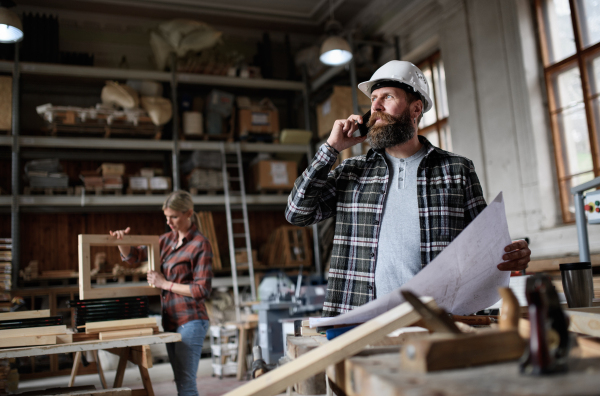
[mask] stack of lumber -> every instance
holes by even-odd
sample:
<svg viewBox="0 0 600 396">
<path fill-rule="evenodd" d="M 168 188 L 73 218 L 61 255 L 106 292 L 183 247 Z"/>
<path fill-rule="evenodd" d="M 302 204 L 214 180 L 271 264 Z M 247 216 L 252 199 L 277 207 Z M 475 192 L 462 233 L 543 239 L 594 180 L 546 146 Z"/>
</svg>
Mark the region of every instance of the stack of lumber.
<svg viewBox="0 0 600 396">
<path fill-rule="evenodd" d="M 67 330 L 66 325 L 62 325 L 62 317 L 58 316 L 51 317 L 49 310 L 40 310 L 38 311 L 29 311 L 0 313 L 0 348 L 55 344 L 68 343 L 72 342 L 72 335 Z"/>
<path fill-rule="evenodd" d="M 210 242 L 213 254 L 213 270 L 221 270 L 222 266 L 220 256 L 218 245 L 218 242 L 215 231 L 213 217 L 211 212 L 197 212 L 200 222 L 201 229 L 200 231 Z"/>
<path fill-rule="evenodd" d="M 142 336 L 149 336 L 158 332 L 158 327 L 155 318 L 142 318 L 140 319 L 114 320 L 108 321 L 87 323 L 85 327 L 86 335 L 97 335 L 99 340 L 107 340 L 127 338 Z"/>
<path fill-rule="evenodd" d="M 293 266 L 297 267 L 302 266 L 307 267 L 312 265 L 312 244 L 310 240 L 310 228 L 290 226 L 281 226 L 270 235 L 268 243 L 264 247 L 264 252 L 263 256 L 268 266 Z"/>
<path fill-rule="evenodd" d="M 11 286 L 12 264 L 11 262 L 12 258 L 12 238 L 0 238 L 0 312 L 10 311 L 11 305 L 11 299 L 10 292 Z"/>
<path fill-rule="evenodd" d="M 107 319 L 118 320 L 144 318 L 148 317 L 148 296 L 140 296 L 138 297 L 115 298 L 82 300 L 70 300 L 68 306 L 75 309 L 75 321 L 76 327 L 84 326 L 88 323 L 106 321 Z"/>
</svg>

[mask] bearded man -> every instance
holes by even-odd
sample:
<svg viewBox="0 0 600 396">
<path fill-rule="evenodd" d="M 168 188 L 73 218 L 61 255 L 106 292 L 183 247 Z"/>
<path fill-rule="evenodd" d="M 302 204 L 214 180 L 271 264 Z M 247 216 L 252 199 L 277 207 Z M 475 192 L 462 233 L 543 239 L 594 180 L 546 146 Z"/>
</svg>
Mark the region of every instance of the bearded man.
<svg viewBox="0 0 600 396">
<path fill-rule="evenodd" d="M 422 114 L 432 108 L 428 84 L 421 71 L 410 62 L 391 61 L 377 70 L 370 80 L 359 84 L 359 89 L 371 98 L 371 116 L 368 122 L 369 132 L 364 138 L 352 136 L 364 119 L 359 115 L 352 115 L 345 120 L 336 120 L 326 143 L 320 147 L 312 162 L 297 180 L 288 200 L 285 218 L 294 225 L 307 226 L 333 216 L 337 218 L 323 316 L 334 316 L 356 308 L 403 285 L 439 254 L 487 205 L 472 160 L 434 147 L 427 139 L 416 133 Z M 505 247 L 504 262 L 496 266 L 503 271 L 517 271 L 527 268 L 531 253 L 525 241 L 516 241 Z M 367 154 L 345 160 L 335 170 L 331 169 L 340 151 L 367 140 L 372 147 Z"/>
</svg>

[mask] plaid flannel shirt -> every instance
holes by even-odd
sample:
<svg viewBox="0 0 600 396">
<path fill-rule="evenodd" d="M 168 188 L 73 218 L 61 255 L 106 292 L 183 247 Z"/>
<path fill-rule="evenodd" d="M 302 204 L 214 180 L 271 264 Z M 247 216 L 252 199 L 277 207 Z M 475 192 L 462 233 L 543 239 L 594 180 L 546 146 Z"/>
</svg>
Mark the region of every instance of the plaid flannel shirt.
<svg viewBox="0 0 600 396">
<path fill-rule="evenodd" d="M 311 164 L 296 181 L 288 200 L 286 211 L 286 219 L 294 225 L 307 226 L 333 216 L 336 220 L 326 298 L 322 316 L 333 316 L 349 311 L 374 299 L 376 295 L 375 284 L 375 271 L 380 227 L 388 185 L 389 173 L 383 153 L 372 149 L 365 155 L 347 159 L 335 169 L 331 169 L 339 153 L 325 143 L 317 152 Z M 423 267 L 433 260 L 486 206 L 481 187 L 472 162 L 466 158 L 434 147 L 426 138 L 419 136 L 419 141 L 426 146 L 427 151 L 418 168 L 417 189 L 421 235 L 421 262 Z"/>
<path fill-rule="evenodd" d="M 180 247 L 176 248 L 178 241 L 177 232 L 171 232 L 161 235 L 159 240 L 162 266 L 160 270 L 169 282 L 188 284 L 193 297 L 188 297 L 166 290 L 162 290 L 162 323 L 165 331 L 175 331 L 180 326 L 190 321 L 200 319 L 209 320 L 204 300 L 211 294 L 212 270 L 212 249 L 208 240 L 198 230 L 193 223 Z M 130 255 L 121 259 L 131 264 L 147 260 L 147 246 L 131 247 Z"/>
</svg>

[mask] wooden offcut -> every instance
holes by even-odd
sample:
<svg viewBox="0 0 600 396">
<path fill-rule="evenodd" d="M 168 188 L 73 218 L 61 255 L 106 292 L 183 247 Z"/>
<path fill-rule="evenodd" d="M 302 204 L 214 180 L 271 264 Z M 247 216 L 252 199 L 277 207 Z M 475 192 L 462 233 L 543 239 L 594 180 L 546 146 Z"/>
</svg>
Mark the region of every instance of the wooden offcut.
<svg viewBox="0 0 600 396">
<path fill-rule="evenodd" d="M 426 372 L 467 367 L 518 359 L 522 356 L 525 348 L 525 342 L 519 335 L 518 330 L 511 330 L 503 331 L 492 330 L 484 332 L 465 334 L 434 334 L 429 337 L 415 339 L 406 343 L 401 350 L 401 368 L 419 372 Z"/>
<path fill-rule="evenodd" d="M 584 334 L 596 337 L 600 337 L 600 307 L 591 307 L 587 308 L 574 308 L 565 310 L 565 312 L 568 316 L 570 320 L 569 330 L 573 332 Z"/>
<path fill-rule="evenodd" d="M 6 338 L 24 336 L 33 336 L 50 335 L 67 334 L 66 325 L 57 325 L 55 326 L 50 326 L 32 327 L 12 329 L 4 330 L 0 330 L 0 338 Z"/>
<path fill-rule="evenodd" d="M 117 331 L 121 331 L 133 329 L 149 328 L 152 332 L 152 328 L 156 326 L 156 320 L 153 318 L 141 318 L 137 319 L 132 319 L 118 320 L 98 322 L 92 322 L 86 323 L 86 333 L 89 334 L 104 332 Z"/>
<path fill-rule="evenodd" d="M 0 321 L 11 320 L 26 319 L 35 318 L 50 317 L 50 310 L 33 310 L 29 311 L 24 311 L 12 312 L 0 313 Z"/>
<path fill-rule="evenodd" d="M 150 326 L 149 328 L 133 329 L 129 330 L 109 331 L 105 331 L 99 332 L 99 340 L 108 340 L 124 338 L 142 336 L 148 336 L 153 334 L 153 330 Z"/>
<path fill-rule="evenodd" d="M 79 234 L 78 239 L 79 261 L 79 298 L 82 300 L 88 299 L 111 298 L 126 297 L 146 295 L 159 295 L 162 290 L 147 286 L 128 286 L 126 283 L 119 287 L 92 287 L 91 278 L 91 263 L 90 246 L 116 246 L 121 245 L 134 246 L 143 245 L 148 247 L 148 266 L 149 270 L 155 270 L 156 266 L 155 263 L 160 261 L 160 257 L 159 236 L 133 236 L 125 235 L 123 239 L 119 240 L 109 235 L 87 235 Z"/>
<path fill-rule="evenodd" d="M 36 336 L 21 336 L 1 338 L 0 341 L 0 348 L 17 347 L 31 346 L 40 345 L 47 345 L 56 344 L 56 335 L 38 335 Z"/>
<path fill-rule="evenodd" d="M 263 375 L 256 379 L 226 394 L 226 396 L 248 396 L 252 395 L 261 396 L 274 395 L 291 385 L 323 371 L 329 366 L 357 353 L 369 344 L 377 341 L 396 329 L 411 325 L 420 319 L 420 316 L 409 303 L 404 303 L 377 317 L 339 336 L 328 343 L 307 353 L 299 358 Z M 432 298 L 422 298 L 423 302 L 432 309 L 437 307 Z"/>
</svg>

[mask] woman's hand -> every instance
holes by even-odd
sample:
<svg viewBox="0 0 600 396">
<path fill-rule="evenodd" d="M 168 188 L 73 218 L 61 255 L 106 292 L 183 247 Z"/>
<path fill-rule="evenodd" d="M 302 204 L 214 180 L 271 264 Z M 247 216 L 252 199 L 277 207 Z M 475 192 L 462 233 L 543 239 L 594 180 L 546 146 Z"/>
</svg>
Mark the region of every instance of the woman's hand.
<svg viewBox="0 0 600 396">
<path fill-rule="evenodd" d="M 127 227 L 125 230 L 109 231 L 110 237 L 114 237 L 118 240 L 122 240 L 125 235 L 129 234 L 130 230 L 130 227 Z M 131 248 L 130 246 L 122 245 L 118 245 L 118 248 L 122 256 L 126 257 L 130 254 Z"/>
<path fill-rule="evenodd" d="M 127 227 L 125 230 L 109 231 L 109 234 L 119 240 L 122 240 L 124 236 L 129 234 L 130 232 L 130 227 Z"/>
<path fill-rule="evenodd" d="M 149 284 L 161 289 L 168 289 L 170 282 L 167 281 L 162 273 L 155 271 L 149 270 L 147 274 L 147 280 Z"/>
</svg>

